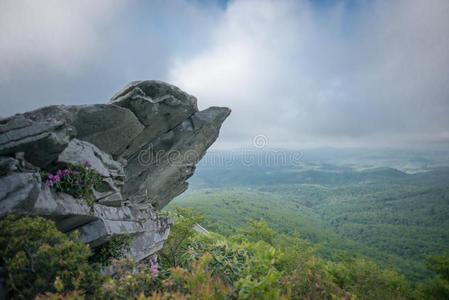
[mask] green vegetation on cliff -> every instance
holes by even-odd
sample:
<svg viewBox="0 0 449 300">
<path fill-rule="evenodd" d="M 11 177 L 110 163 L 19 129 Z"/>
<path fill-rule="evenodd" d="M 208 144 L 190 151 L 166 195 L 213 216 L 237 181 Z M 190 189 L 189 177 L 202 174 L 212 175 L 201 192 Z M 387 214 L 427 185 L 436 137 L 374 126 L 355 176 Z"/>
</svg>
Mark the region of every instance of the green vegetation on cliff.
<svg viewBox="0 0 449 300">
<path fill-rule="evenodd" d="M 355 258 L 348 254 L 339 256 L 337 261 L 330 261 L 318 258 L 313 247 L 296 235 L 292 236 L 281 234 L 270 228 L 264 220 L 257 221 L 250 219 L 240 232 L 227 238 L 216 233 L 193 233 L 194 221 L 204 218 L 190 209 L 176 208 L 177 214 L 171 214 L 175 220 L 172 233 L 161 254 L 169 253 L 159 266 L 154 265 L 138 264 L 128 259 L 112 260 L 110 270 L 114 270 L 114 275 L 101 275 L 100 265 L 88 262 L 92 254 L 88 246 L 80 242 L 76 234 L 68 236 L 57 231 L 54 222 L 40 218 L 26 218 L 18 219 L 10 217 L 0 222 L 1 235 L 0 246 L 2 265 L 8 274 L 7 289 L 12 299 L 58 299 L 245 299 L 445 299 L 449 294 L 449 262 L 448 255 L 428 258 L 428 267 L 438 274 L 434 279 L 416 289 L 410 288 L 404 277 L 389 269 L 383 269 L 373 262 Z"/>
</svg>

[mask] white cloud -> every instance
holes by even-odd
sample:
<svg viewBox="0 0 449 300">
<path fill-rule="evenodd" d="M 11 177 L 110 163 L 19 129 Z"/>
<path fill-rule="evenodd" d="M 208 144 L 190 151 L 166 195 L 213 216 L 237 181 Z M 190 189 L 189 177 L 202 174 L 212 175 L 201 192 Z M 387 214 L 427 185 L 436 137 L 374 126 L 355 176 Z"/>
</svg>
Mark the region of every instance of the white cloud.
<svg viewBox="0 0 449 300">
<path fill-rule="evenodd" d="M 305 0 L 232 0 L 224 11 L 215 2 L 187 0 L 122 1 L 0 0 L 0 115 L 4 116 L 51 104 L 103 103 L 129 81 L 143 79 L 167 80 L 199 98 L 200 108 L 213 105 L 230 106 L 234 111 L 223 127 L 221 141 L 237 146 L 248 144 L 258 134 L 267 135 L 272 146 L 302 146 L 306 144 L 335 145 L 382 145 L 448 142 L 449 113 L 449 0 L 350 1 L 316 2 Z"/>
<path fill-rule="evenodd" d="M 101 47 L 99 39 L 104 25 L 112 19 L 122 6 L 118 1 L 97 0 L 93 1 L 84 0 L 78 1 L 71 1 L 49 0 L 44 1 L 24 0 L 17 1 L 13 0 L 5 0 L 0 2 L 0 26 L 1 30 L 0 49 L 0 57 L 2 57 L 2 71 L 0 75 L 4 81 L 8 73 L 37 61 L 44 64 L 51 64 L 54 68 L 68 72 L 76 71 L 84 59 L 89 59 L 93 51 Z"/>
<path fill-rule="evenodd" d="M 416 143 L 418 135 L 425 142 L 434 141 L 437 136 L 442 137 L 449 126 L 449 119 L 445 117 L 449 111 L 449 42 L 449 1 L 371 1 L 352 7 L 341 1 L 331 8 L 318 10 L 306 1 L 242 1 L 232 2 L 213 34 L 213 42 L 198 55 L 174 62 L 170 74 L 171 80 L 198 97 L 203 106 L 218 104 L 231 106 L 234 115 L 225 129 L 225 141 L 234 139 L 250 141 L 250 137 L 262 133 L 269 135 L 273 145 L 315 143 L 341 145 L 364 144 Z"/>
<path fill-rule="evenodd" d="M 176 53 L 180 55 L 187 55 L 202 45 L 215 21 L 215 15 L 220 13 L 218 6 L 213 4 L 201 5 L 189 0 L 120 1 L 100 0 L 91 1 L 47 0 L 38 1 L 30 0 L 0 0 L 0 116 L 4 117 L 17 112 L 22 112 L 46 105 L 63 104 L 104 103 L 116 92 L 132 80 L 156 79 L 165 80 L 170 57 Z"/>
</svg>

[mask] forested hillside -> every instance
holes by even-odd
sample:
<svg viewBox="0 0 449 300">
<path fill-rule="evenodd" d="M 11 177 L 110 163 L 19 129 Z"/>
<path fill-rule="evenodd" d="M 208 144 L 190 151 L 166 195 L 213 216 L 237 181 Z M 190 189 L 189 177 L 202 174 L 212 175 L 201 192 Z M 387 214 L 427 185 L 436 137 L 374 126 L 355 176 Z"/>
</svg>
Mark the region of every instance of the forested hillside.
<svg viewBox="0 0 449 300">
<path fill-rule="evenodd" d="M 297 166 L 280 166 L 272 167 L 264 165 L 221 167 L 216 168 L 200 166 L 196 175 L 191 179 L 191 189 L 180 197 L 174 200 L 172 205 L 194 208 L 205 213 L 208 221 L 204 223 L 206 228 L 228 235 L 237 232 L 245 222 L 246 218 L 265 219 L 269 225 L 279 232 L 290 234 L 298 232 L 302 238 L 318 245 L 318 254 L 327 259 L 334 259 L 339 252 L 348 252 L 357 256 L 370 258 L 386 267 L 390 266 L 394 269 L 406 275 L 411 282 L 415 283 L 433 275 L 425 267 L 423 263 L 425 255 L 440 255 L 449 251 L 449 168 L 442 167 L 410 174 L 396 169 L 383 167 L 363 169 L 359 168 L 316 163 Z"/>
</svg>

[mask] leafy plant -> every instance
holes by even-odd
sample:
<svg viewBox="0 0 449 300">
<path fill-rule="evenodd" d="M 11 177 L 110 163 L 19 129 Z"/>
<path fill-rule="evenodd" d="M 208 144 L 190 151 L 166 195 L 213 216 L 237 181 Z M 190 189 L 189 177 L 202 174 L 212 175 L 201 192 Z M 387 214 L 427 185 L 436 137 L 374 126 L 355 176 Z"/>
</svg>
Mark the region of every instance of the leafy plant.
<svg viewBox="0 0 449 300">
<path fill-rule="evenodd" d="M 163 263 L 169 266 L 176 267 L 179 265 L 179 260 L 182 254 L 185 250 L 187 244 L 195 234 L 194 226 L 204 220 L 202 213 L 195 213 L 192 208 L 187 208 L 175 207 L 176 214 L 172 215 L 174 222 L 170 229 L 170 234 L 167 240 L 166 240 L 162 249 L 159 253 Z"/>
<path fill-rule="evenodd" d="M 2 259 L 1 263 L 7 272 L 7 289 L 10 296 L 14 298 L 23 299 L 31 298 L 45 291 L 55 291 L 54 282 L 58 277 L 66 290 L 75 289 L 95 290 L 100 281 L 100 276 L 94 265 L 88 265 L 88 259 L 91 254 L 90 247 L 78 239 L 78 233 L 74 231 L 71 235 L 66 235 L 58 231 L 54 222 L 40 217 L 34 218 L 26 217 L 20 218 L 9 216 L 0 221 L 0 255 Z"/>
<path fill-rule="evenodd" d="M 449 252 L 441 256 L 426 256 L 426 265 L 428 268 L 436 273 L 436 276 L 427 283 L 419 285 L 419 290 L 422 296 L 428 299 L 449 299 Z"/>
<path fill-rule="evenodd" d="M 247 218 L 246 221 L 251 225 L 247 227 L 248 228 L 242 230 L 242 232 L 256 241 L 261 240 L 273 246 L 273 242 L 276 235 L 276 232 L 270 228 L 266 222 L 263 218 L 258 221 L 254 220 L 250 218 Z"/>
<path fill-rule="evenodd" d="M 126 252 L 130 250 L 131 236 L 128 234 L 119 235 L 115 236 L 105 243 L 95 248 L 94 249 L 94 254 L 92 257 L 91 261 L 98 262 L 104 265 L 108 265 L 114 259 L 119 259 L 123 258 Z"/>
<path fill-rule="evenodd" d="M 102 178 L 95 170 L 91 168 L 91 162 L 87 161 L 84 166 L 72 165 L 68 164 L 66 169 L 58 169 L 55 174 L 44 171 L 41 172 L 41 176 L 46 185 L 50 187 L 53 190 L 69 194 L 76 198 L 84 199 L 84 200 L 91 208 L 94 205 L 95 199 L 92 193 L 92 188 L 97 186 L 102 182 Z"/>
<path fill-rule="evenodd" d="M 129 259 L 125 259 L 115 262 L 119 268 L 117 275 L 104 283 L 97 295 L 98 299 L 160 299 L 226 299 L 232 292 L 232 287 L 226 285 L 218 278 L 212 277 L 209 266 L 211 258 L 210 254 L 205 254 L 192 264 L 189 271 L 180 267 L 158 270 L 157 266 L 137 265 Z"/>
<path fill-rule="evenodd" d="M 168 299 L 204 299 L 202 300 L 214 299 L 218 300 L 227 299 L 232 295 L 233 291 L 232 287 L 223 283 L 221 279 L 213 276 L 211 273 L 211 268 L 210 263 L 212 258 L 209 253 L 206 253 L 193 264 L 189 270 L 178 267 L 173 269 L 172 267 L 170 277 L 163 281 L 164 293 L 166 295 L 171 295 L 176 296 Z M 150 299 L 160 299 L 158 298 L 147 298 Z M 177 298 L 177 294 L 182 297 Z"/>
<path fill-rule="evenodd" d="M 139 264 L 128 258 L 124 258 L 126 259 L 114 260 L 111 268 L 115 270 L 115 274 L 113 278 L 108 279 L 101 287 L 96 296 L 97 299 L 134 299 L 139 295 L 150 295 L 155 290 L 161 286 L 161 281 L 159 278 L 159 271 L 157 266 L 150 266 L 143 264 Z"/>
<path fill-rule="evenodd" d="M 392 271 L 383 269 L 372 262 L 341 254 L 339 262 L 330 262 L 314 256 L 315 249 L 299 238 L 299 235 L 291 236 L 279 234 L 262 221 L 252 221 L 246 230 L 248 238 L 240 234 L 227 238 L 216 233 L 198 234 L 192 227 L 204 218 L 192 209 L 178 209 L 174 218 L 178 218 L 178 228 L 170 234 L 171 242 L 167 257 L 161 265 L 139 264 L 129 258 L 111 259 L 122 256 L 129 242 L 129 236 L 116 237 L 98 251 L 91 261 L 107 262 L 111 276 L 100 276 L 96 264 L 87 264 L 91 253 L 89 247 L 78 240 L 76 233 L 69 236 L 57 231 L 53 222 L 40 218 L 21 218 L 9 217 L 0 222 L 0 240 L 2 263 L 8 273 L 8 288 L 11 297 L 25 299 L 39 295 L 36 299 L 137 299 L 141 300 L 166 299 L 356 299 L 445 299 L 448 289 L 447 273 L 448 255 L 428 258 L 429 267 L 439 274 L 436 279 L 412 292 L 403 277 Z M 174 260 L 178 267 L 171 267 Z"/>
<path fill-rule="evenodd" d="M 431 270 L 438 274 L 443 279 L 447 281 L 449 281 L 449 253 L 447 253 L 441 256 L 426 256 L 426 266 Z"/>
<path fill-rule="evenodd" d="M 348 253 L 340 255 L 340 263 L 328 263 L 327 267 L 329 272 L 333 277 L 333 281 L 341 288 L 357 295 L 357 299 L 409 299 L 411 296 L 411 291 L 406 282 L 404 277 L 391 270 L 385 269 L 381 269 L 378 265 L 373 262 L 362 259 L 355 258 Z"/>
<path fill-rule="evenodd" d="M 185 267 L 190 267 L 204 255 L 207 253 L 211 256 L 209 263 L 212 276 L 222 279 L 225 284 L 232 284 L 240 278 L 244 272 L 250 253 L 245 249 L 233 249 L 226 244 L 221 242 L 214 244 L 205 243 L 201 241 L 193 241 L 187 245 L 188 248 L 181 258 L 181 264 Z"/>
</svg>

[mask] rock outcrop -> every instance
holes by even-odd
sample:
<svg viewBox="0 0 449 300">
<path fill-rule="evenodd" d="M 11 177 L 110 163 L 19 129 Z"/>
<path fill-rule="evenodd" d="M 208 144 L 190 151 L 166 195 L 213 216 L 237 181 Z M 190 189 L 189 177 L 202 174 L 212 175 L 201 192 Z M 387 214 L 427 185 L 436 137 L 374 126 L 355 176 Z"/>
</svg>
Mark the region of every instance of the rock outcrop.
<svg viewBox="0 0 449 300">
<path fill-rule="evenodd" d="M 78 230 L 83 240 L 95 247 L 104 243 L 114 236 L 127 233 L 132 237 L 130 256 L 138 260 L 148 258 L 161 248 L 168 235 L 171 220 L 158 216 L 157 210 L 165 206 L 175 197 L 187 189 L 187 180 L 194 172 L 195 166 L 218 136 L 221 125 L 230 113 L 228 108 L 212 107 L 203 111 L 198 111 L 196 98 L 171 85 L 157 81 L 140 81 L 131 83 L 113 97 L 108 104 L 69 106 L 60 105 L 46 107 L 0 120 L 0 219 L 9 214 L 47 217 L 53 219 L 62 232 Z M 86 162 L 101 176 L 101 182 L 92 189 L 90 194 L 95 200 L 93 207 L 84 200 L 52 188 L 43 183 L 42 171 L 54 172 L 70 165 L 84 166 Z"/>
</svg>

